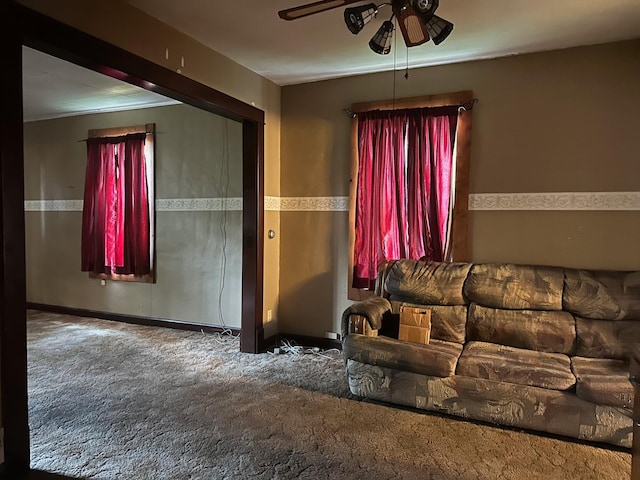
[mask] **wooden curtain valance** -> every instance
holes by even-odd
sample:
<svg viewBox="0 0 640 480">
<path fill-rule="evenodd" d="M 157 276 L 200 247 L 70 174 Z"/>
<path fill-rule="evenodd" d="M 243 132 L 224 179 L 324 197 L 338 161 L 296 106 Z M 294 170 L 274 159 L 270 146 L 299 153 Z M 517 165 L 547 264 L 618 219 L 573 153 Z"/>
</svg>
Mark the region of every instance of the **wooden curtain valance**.
<svg viewBox="0 0 640 480">
<path fill-rule="evenodd" d="M 462 91 L 448 94 L 441 94 L 381 101 L 354 103 L 350 109 L 344 109 L 345 113 L 351 117 L 357 116 L 358 113 L 380 110 L 380 111 L 389 110 L 424 108 L 440 107 L 445 106 L 456 106 L 464 108 L 466 110 L 471 110 L 474 104 L 480 101 L 474 97 L 472 91 Z"/>
</svg>

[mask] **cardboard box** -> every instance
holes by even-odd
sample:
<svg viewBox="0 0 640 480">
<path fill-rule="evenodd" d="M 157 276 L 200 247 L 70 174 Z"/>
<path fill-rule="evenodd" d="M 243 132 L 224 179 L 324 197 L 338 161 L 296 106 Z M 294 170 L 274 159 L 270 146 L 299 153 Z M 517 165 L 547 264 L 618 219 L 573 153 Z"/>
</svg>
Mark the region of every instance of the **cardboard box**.
<svg viewBox="0 0 640 480">
<path fill-rule="evenodd" d="M 428 344 L 430 339 L 431 321 L 431 313 L 428 309 L 414 307 L 402 306 L 400 310 L 400 322 L 398 339 L 415 343 Z"/>
</svg>

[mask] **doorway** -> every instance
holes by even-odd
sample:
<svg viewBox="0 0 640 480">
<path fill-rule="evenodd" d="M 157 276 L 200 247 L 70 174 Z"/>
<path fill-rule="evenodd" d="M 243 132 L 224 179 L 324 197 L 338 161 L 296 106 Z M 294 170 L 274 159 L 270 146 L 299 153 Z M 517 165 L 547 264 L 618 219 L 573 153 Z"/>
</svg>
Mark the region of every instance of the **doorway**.
<svg viewBox="0 0 640 480">
<path fill-rule="evenodd" d="M 215 90 L 163 68 L 153 63 L 12 2 L 2 2 L 0 7 L 3 23 L 1 44 L 6 70 L 2 77 L 0 96 L 2 101 L 0 151 L 2 181 L 2 309 L 0 319 L 0 335 L 1 403 L 4 434 L 4 467 L 8 474 L 21 475 L 29 471 L 29 439 L 27 405 L 26 352 L 26 299 L 24 212 L 24 167 L 22 149 L 21 50 L 23 45 L 204 110 L 240 122 L 242 141 L 242 262 L 241 352 L 258 353 L 263 339 L 262 321 L 263 209 L 263 168 L 264 112 Z"/>
<path fill-rule="evenodd" d="M 165 97 L 23 46 L 23 139 L 24 147 L 27 307 L 46 311 L 195 330 L 229 330 L 236 334 L 241 331 L 242 208 L 242 123 Z M 79 262 L 83 232 L 82 217 L 88 132 L 102 131 L 102 135 L 122 135 L 122 129 L 146 128 L 151 124 L 155 133 L 148 135 L 145 173 L 150 210 L 149 237 L 152 275 L 121 279 L 82 272 Z"/>
</svg>

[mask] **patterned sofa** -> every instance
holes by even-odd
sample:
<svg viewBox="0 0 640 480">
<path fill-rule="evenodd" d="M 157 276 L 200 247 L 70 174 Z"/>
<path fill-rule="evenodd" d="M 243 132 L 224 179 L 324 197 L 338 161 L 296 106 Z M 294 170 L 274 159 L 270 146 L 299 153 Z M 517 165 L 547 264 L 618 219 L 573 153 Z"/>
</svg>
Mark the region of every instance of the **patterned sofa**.
<svg viewBox="0 0 640 480">
<path fill-rule="evenodd" d="M 375 297 L 353 304 L 342 316 L 342 339 L 346 373 L 351 392 L 358 396 L 500 424 L 622 446 L 631 448 L 633 392 L 628 373 L 632 344 L 640 341 L 640 272 L 592 271 L 556 267 L 494 264 L 444 263 L 397 260 L 387 264 L 379 271 Z M 401 305 L 426 306 L 431 312 L 432 327 L 430 344 L 423 345 L 397 340 L 399 311 Z M 356 316 L 365 317 L 370 327 L 368 335 L 351 333 Z"/>
</svg>

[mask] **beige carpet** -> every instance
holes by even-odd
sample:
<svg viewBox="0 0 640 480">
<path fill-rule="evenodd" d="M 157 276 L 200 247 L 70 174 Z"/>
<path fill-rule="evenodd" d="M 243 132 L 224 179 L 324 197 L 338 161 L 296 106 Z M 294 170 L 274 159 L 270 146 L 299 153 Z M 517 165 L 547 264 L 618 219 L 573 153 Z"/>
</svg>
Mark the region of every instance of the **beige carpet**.
<svg viewBox="0 0 640 480">
<path fill-rule="evenodd" d="M 33 468 L 80 478 L 103 479 L 289 479 L 506 479 L 629 479 L 631 458 L 628 452 L 496 427 L 362 401 L 351 397 L 343 375 L 340 354 L 332 351 L 325 357 L 314 355 L 239 354 L 237 339 L 220 343 L 214 335 L 131 325 L 30 311 L 28 323 L 29 397 Z"/>
</svg>

